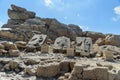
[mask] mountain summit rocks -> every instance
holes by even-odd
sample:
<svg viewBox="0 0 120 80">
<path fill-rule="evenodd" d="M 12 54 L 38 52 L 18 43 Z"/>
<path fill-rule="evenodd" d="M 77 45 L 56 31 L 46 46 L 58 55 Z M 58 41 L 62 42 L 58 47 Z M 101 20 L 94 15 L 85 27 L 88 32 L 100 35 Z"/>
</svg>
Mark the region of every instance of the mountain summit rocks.
<svg viewBox="0 0 120 80">
<path fill-rule="evenodd" d="M 11 6 L 12 10 L 10 9 L 8 9 L 8 16 L 12 19 L 20 19 L 25 20 L 30 18 L 34 18 L 35 17 L 35 13 L 30 11 L 28 11 L 25 9 L 12 4 Z"/>
<path fill-rule="evenodd" d="M 4 28 L 9 28 L 13 29 L 11 31 L 11 33 L 15 34 L 15 36 L 18 36 L 17 40 L 20 40 L 27 41 L 33 36 L 34 32 L 43 33 L 43 34 L 47 34 L 50 39 L 54 41 L 57 37 L 63 36 L 70 37 L 71 40 L 76 40 L 74 39 L 78 36 L 82 36 L 82 30 L 79 26 L 71 24 L 68 25 L 61 23 L 55 19 L 47 18 L 42 18 L 35 16 L 35 12 L 28 11 L 27 9 L 20 7 L 17 6 L 12 4 L 11 7 L 13 9 L 8 9 L 8 15 L 10 19 L 8 20 L 7 24 L 5 24 L 1 27 Z M 17 39 L 13 38 L 11 39 L 15 40 Z M 3 34 L 2 36 L 4 36 Z"/>
</svg>

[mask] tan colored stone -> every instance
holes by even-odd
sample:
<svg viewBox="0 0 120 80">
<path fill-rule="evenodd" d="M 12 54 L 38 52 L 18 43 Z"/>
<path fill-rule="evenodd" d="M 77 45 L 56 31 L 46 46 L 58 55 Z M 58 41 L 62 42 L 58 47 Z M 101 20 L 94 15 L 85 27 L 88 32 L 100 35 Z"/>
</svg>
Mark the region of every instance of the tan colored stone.
<svg viewBox="0 0 120 80">
<path fill-rule="evenodd" d="M 69 80 L 82 80 L 82 78 L 83 66 L 81 64 L 77 63 L 76 63 L 72 71 L 70 77 L 69 75 Z"/>
<path fill-rule="evenodd" d="M 98 67 L 94 69 L 94 73 L 96 77 L 97 80 L 108 80 L 108 68 L 104 67 Z"/>
<path fill-rule="evenodd" d="M 48 53 L 49 49 L 49 46 L 47 44 L 43 44 L 42 46 L 41 44 L 41 53 Z"/>
<path fill-rule="evenodd" d="M 9 50 L 9 55 L 12 57 L 16 57 L 20 56 L 20 51 L 18 50 Z"/>
<path fill-rule="evenodd" d="M 74 54 L 74 48 L 67 48 L 67 56 L 72 56 L 73 58 Z"/>
<path fill-rule="evenodd" d="M 35 74 L 35 70 L 32 68 L 29 67 L 25 68 L 25 73 L 31 76 L 34 76 Z"/>
<path fill-rule="evenodd" d="M 10 50 L 18 50 L 17 46 L 12 42 L 5 42 L 7 41 L 0 43 L 5 46 L 5 49 Z"/>
<path fill-rule="evenodd" d="M 52 53 L 53 53 L 53 47 L 51 46 L 49 46 L 49 51 L 47 52 Z"/>
<path fill-rule="evenodd" d="M 15 43 L 18 48 L 21 49 L 22 48 L 26 48 L 26 45 L 27 43 L 23 41 L 16 41 Z"/>
<path fill-rule="evenodd" d="M 103 56 L 105 59 L 106 60 L 113 60 L 113 52 L 109 50 L 103 50 Z"/>
<path fill-rule="evenodd" d="M 57 79 L 60 80 L 65 80 L 65 76 L 61 76 Z"/>
<path fill-rule="evenodd" d="M 115 72 L 109 71 L 108 76 L 109 74 L 108 79 L 109 80 L 117 80 L 115 79 L 117 75 L 118 74 L 113 73 Z"/>
<path fill-rule="evenodd" d="M 39 64 L 39 60 L 33 59 L 29 59 L 25 61 L 25 64 L 30 65 L 32 65 Z"/>
<path fill-rule="evenodd" d="M 70 74 L 71 73 L 65 73 L 65 76 L 64 74 L 65 78 L 69 78 Z"/>
<path fill-rule="evenodd" d="M 0 36 L 1 36 L 12 39 L 17 39 L 17 36 L 14 34 L 9 32 L 1 31 L 0 32 Z"/>
<path fill-rule="evenodd" d="M 3 55 L 1 54 L 6 54 L 8 52 L 6 50 L 2 49 L 0 49 L 0 54 Z"/>
<path fill-rule="evenodd" d="M 100 46 L 105 44 L 105 39 L 103 38 L 98 38 L 98 40 L 96 40 L 95 44 L 98 44 Z"/>
<path fill-rule="evenodd" d="M 93 68 L 85 68 L 83 71 L 83 80 L 96 80 L 96 75 L 93 70 L 94 70 L 94 66 Z"/>
<path fill-rule="evenodd" d="M 11 69 L 13 69 L 18 68 L 19 64 L 19 62 L 15 61 L 10 61 L 9 64 Z"/>
<path fill-rule="evenodd" d="M 50 77 L 56 76 L 60 71 L 60 68 L 59 63 L 51 63 L 49 64 L 43 65 L 39 65 L 37 69 L 36 74 L 37 76 Z"/>
<path fill-rule="evenodd" d="M 0 44 L 0 49 L 4 49 L 5 48 L 4 45 Z"/>
</svg>

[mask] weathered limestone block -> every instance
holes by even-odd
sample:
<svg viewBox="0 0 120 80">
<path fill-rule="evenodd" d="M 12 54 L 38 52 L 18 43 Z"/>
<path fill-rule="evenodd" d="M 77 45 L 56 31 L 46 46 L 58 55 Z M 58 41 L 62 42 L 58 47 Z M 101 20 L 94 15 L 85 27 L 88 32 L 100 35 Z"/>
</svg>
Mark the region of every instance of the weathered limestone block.
<svg viewBox="0 0 120 80">
<path fill-rule="evenodd" d="M 96 78 L 95 74 L 93 70 L 94 70 L 94 66 L 93 68 L 85 68 L 83 71 L 83 80 L 96 80 Z M 100 75 L 101 75 L 101 74 L 100 73 Z"/>
<path fill-rule="evenodd" d="M 11 39 L 16 40 L 17 38 L 18 37 L 14 34 L 8 31 L 0 31 L 0 36 L 1 36 Z"/>
<path fill-rule="evenodd" d="M 76 41 L 75 52 L 80 53 L 81 56 L 89 56 L 91 52 L 92 48 L 92 39 L 88 37 L 76 37 Z"/>
<path fill-rule="evenodd" d="M 104 67 L 98 67 L 94 69 L 94 73 L 96 77 L 97 80 L 108 80 L 108 68 Z"/>
<path fill-rule="evenodd" d="M 48 53 L 49 51 L 49 46 L 47 44 L 43 44 L 42 46 L 41 44 L 41 53 Z"/>
<path fill-rule="evenodd" d="M 16 57 L 20 56 L 20 51 L 18 50 L 9 50 L 9 55 L 12 57 Z"/>
<path fill-rule="evenodd" d="M 76 63 L 72 71 L 70 77 L 69 75 L 69 80 L 82 80 L 82 77 L 83 67 L 80 63 Z"/>
<path fill-rule="evenodd" d="M 8 51 L 4 50 L 5 49 L 0 49 L 0 55 L 7 54 Z"/>
<path fill-rule="evenodd" d="M 22 41 L 16 41 L 15 43 L 17 47 L 17 48 L 21 49 L 25 49 L 27 44 L 26 42 Z"/>
<path fill-rule="evenodd" d="M 74 48 L 67 48 L 67 56 L 70 56 L 74 57 Z"/>
<path fill-rule="evenodd" d="M 18 68 L 19 64 L 19 62 L 17 61 L 13 61 L 13 60 L 9 62 L 9 65 L 12 70 L 15 70 L 13 69 Z"/>
<path fill-rule="evenodd" d="M 25 73 L 31 76 L 34 76 L 35 74 L 35 70 L 31 67 L 29 66 L 25 68 Z"/>
<path fill-rule="evenodd" d="M 52 77 L 57 75 L 57 73 L 58 75 L 60 71 L 60 67 L 59 63 L 52 63 L 44 65 L 39 65 L 37 69 L 36 74 L 37 76 L 48 77 Z"/>
<path fill-rule="evenodd" d="M 3 45 L 4 45 L 6 51 L 7 50 L 18 50 L 17 46 L 12 42 L 11 42 L 4 41 L 0 43 Z"/>
<path fill-rule="evenodd" d="M 24 62 L 24 63 L 28 65 L 32 65 L 39 64 L 39 60 L 33 59 L 29 59 Z"/>
<path fill-rule="evenodd" d="M 84 68 L 83 71 L 83 80 L 108 80 L 108 75 L 109 77 L 108 72 L 108 68 L 104 67 L 94 67 L 92 68 L 90 67 L 86 68 Z"/>
<path fill-rule="evenodd" d="M 103 50 L 103 56 L 105 59 L 106 60 L 113 60 L 113 51 L 107 50 Z"/>
<path fill-rule="evenodd" d="M 56 40 L 55 40 L 53 48 L 55 49 L 66 50 L 68 48 L 70 48 L 70 39 L 64 36 L 56 38 Z"/>
<path fill-rule="evenodd" d="M 108 80 L 116 80 L 115 77 L 116 79 L 117 75 L 115 72 L 111 71 L 108 72 L 109 77 L 108 75 Z"/>
<path fill-rule="evenodd" d="M 6 47 L 4 45 L 0 44 L 0 49 L 4 49 Z"/>
<path fill-rule="evenodd" d="M 51 46 L 49 46 L 49 51 L 47 52 L 52 53 L 53 53 L 53 47 Z"/>
<path fill-rule="evenodd" d="M 9 64 L 5 64 L 3 68 L 5 71 L 9 71 L 10 69 L 10 65 Z"/>
<path fill-rule="evenodd" d="M 40 34 L 35 34 L 32 38 L 28 43 L 27 46 L 29 47 L 38 48 L 36 47 L 41 47 L 41 46 L 44 42 L 45 41 L 47 36 L 43 34 L 38 35 Z"/>
</svg>

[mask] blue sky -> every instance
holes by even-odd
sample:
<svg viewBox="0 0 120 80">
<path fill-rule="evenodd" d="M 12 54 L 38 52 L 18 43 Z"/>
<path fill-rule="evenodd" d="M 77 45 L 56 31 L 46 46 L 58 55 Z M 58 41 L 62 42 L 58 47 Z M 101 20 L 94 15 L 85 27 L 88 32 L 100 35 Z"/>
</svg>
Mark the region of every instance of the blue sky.
<svg viewBox="0 0 120 80">
<path fill-rule="evenodd" d="M 31 11 L 37 12 L 36 13 L 36 15 L 43 18 L 47 18 L 47 17 L 51 18 L 55 18 L 61 22 L 67 24 L 74 24 L 78 25 L 84 30 L 94 31 L 98 32 L 107 33 L 120 34 L 120 0 L 0 0 L 0 26 L 5 23 L 6 23 L 8 19 L 7 10 L 9 7 L 10 9 L 10 5 L 13 4 L 23 7 Z"/>
</svg>

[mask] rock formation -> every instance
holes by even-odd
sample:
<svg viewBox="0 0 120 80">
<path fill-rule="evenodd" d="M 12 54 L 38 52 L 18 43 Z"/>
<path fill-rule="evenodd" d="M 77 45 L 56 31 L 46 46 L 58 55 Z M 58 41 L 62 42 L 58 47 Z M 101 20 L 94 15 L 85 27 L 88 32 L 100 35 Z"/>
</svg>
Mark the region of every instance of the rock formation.
<svg viewBox="0 0 120 80">
<path fill-rule="evenodd" d="M 7 23 L 3 25 L 1 30 L 0 31 L 0 80 L 120 80 L 120 35 L 109 34 L 105 34 L 97 32 L 87 31 L 83 32 L 78 25 L 70 24 L 68 25 L 61 23 L 55 19 L 47 18 L 41 18 L 36 16 L 35 13 L 26 9 L 12 4 L 11 7 L 13 9 L 8 9 L 8 15 L 10 19 L 9 19 Z"/>
</svg>

